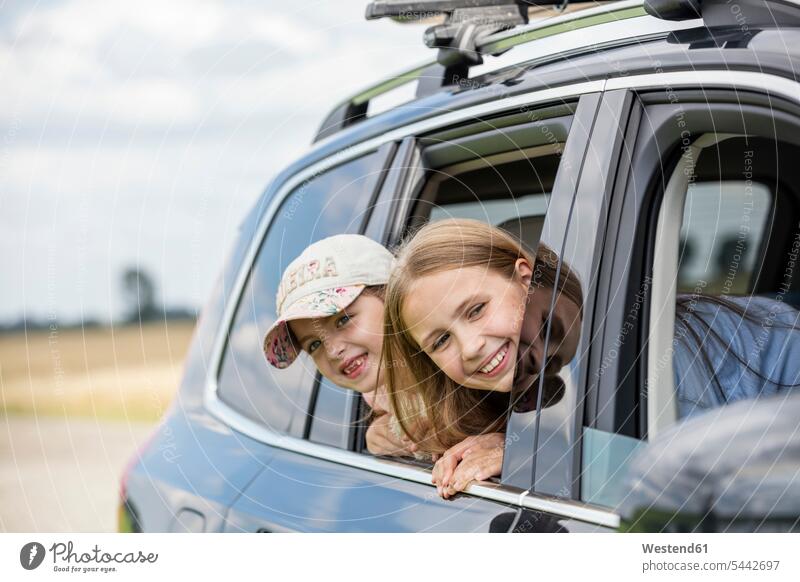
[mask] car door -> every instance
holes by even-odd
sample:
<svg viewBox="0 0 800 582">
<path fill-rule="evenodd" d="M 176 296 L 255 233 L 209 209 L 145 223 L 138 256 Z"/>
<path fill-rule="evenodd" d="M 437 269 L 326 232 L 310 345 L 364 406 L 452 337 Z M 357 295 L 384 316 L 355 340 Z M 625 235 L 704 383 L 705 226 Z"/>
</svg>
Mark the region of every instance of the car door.
<svg viewBox="0 0 800 582">
<path fill-rule="evenodd" d="M 568 502 L 563 503 L 532 491 L 535 436 L 530 416 L 512 419 L 503 476 L 490 482 L 471 485 L 465 493 L 443 501 L 431 483 L 430 466 L 406 459 L 375 458 L 366 452 L 358 428 L 363 409 L 356 396 L 318 379 L 308 410 L 309 423 L 302 438 L 284 437 L 270 442 L 275 449 L 271 463 L 250 484 L 227 514 L 226 531 L 587 531 L 614 524 L 612 515 Z M 455 182 L 474 179 L 476 185 L 487 184 L 485 172 L 507 171 L 509 193 L 487 192 L 488 199 L 477 195 L 475 202 L 486 217 L 502 227 L 515 229 L 527 243 L 535 246 L 542 231 L 554 247 L 561 249 L 589 138 L 600 107 L 599 87 L 582 85 L 557 100 L 548 91 L 545 103 L 539 104 L 534 93 L 526 106 L 504 111 L 501 103 L 482 105 L 480 111 L 465 110 L 458 126 L 437 127 L 436 120 L 397 143 L 397 151 L 363 233 L 387 244 L 396 244 L 412 226 L 431 219 L 432 208 L 443 217 L 475 214 L 464 194 L 440 181 L 431 189 L 431 176 L 443 174 L 442 167 L 456 174 Z M 496 110 L 515 119 L 513 125 L 498 124 L 496 119 L 475 122 L 477 113 L 487 118 Z M 476 167 L 464 151 L 475 153 L 487 167 Z M 522 206 L 531 214 L 522 217 L 514 214 Z M 519 170 L 525 165 L 533 170 L 527 178 Z M 431 147 L 444 141 L 453 147 Z M 548 210 L 558 208 L 552 219 Z M 527 240 L 528 229 L 536 229 Z"/>
<path fill-rule="evenodd" d="M 592 333 L 596 340 L 592 364 L 594 381 L 588 385 L 582 439 L 581 500 L 610 507 L 629 504 L 635 499 L 626 487 L 627 468 L 638 451 L 659 434 L 678 430 L 680 420 L 697 405 L 709 399 L 690 400 L 678 388 L 690 362 L 718 342 L 732 357 L 755 358 L 775 333 L 787 333 L 765 316 L 752 349 L 746 348 L 748 321 L 741 317 L 735 331 L 718 338 L 713 332 L 720 323 L 713 323 L 707 337 L 697 343 L 682 335 L 685 318 L 708 297 L 735 297 L 750 301 L 772 300 L 788 309 L 798 307 L 798 279 L 792 275 L 797 251 L 800 196 L 796 163 L 800 117 L 797 83 L 771 74 L 729 71 L 702 75 L 687 71 L 669 73 L 659 89 L 636 77 L 611 81 L 612 93 L 632 99 L 631 115 L 609 216 L 609 227 L 605 242 L 606 258 L 598 274 L 598 305 L 604 305 L 603 318 L 597 319 Z M 660 516 L 656 521 L 633 519 L 628 528 L 707 530 L 711 520 L 715 531 L 734 530 L 733 521 L 769 529 L 761 514 L 748 523 L 747 504 L 736 504 L 734 521 L 724 514 L 724 501 L 715 502 L 715 511 L 700 509 L 698 519 L 672 523 L 668 517 L 680 508 L 661 506 L 671 496 L 652 488 L 652 511 Z M 654 462 L 651 476 L 639 477 L 669 486 L 657 473 L 665 468 Z M 699 467 L 682 465 L 684 459 L 672 465 L 703 480 Z M 679 502 L 687 513 L 698 498 L 686 494 Z M 789 395 L 768 384 L 766 388 L 779 399 Z M 695 443 L 694 456 L 702 455 L 702 443 Z M 746 383 L 748 371 L 743 371 L 737 383 Z M 780 506 L 779 498 L 764 506 Z M 677 358 L 689 350 L 694 356 Z M 764 497 L 755 495 L 749 505 Z M 706 385 L 691 386 L 694 392 Z"/>
</svg>

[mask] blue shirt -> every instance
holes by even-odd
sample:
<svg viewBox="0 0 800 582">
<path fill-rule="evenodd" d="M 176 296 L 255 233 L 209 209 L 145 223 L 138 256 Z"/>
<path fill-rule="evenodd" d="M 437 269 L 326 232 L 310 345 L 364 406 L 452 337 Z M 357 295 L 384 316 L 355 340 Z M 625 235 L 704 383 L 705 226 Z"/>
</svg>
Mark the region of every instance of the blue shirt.
<svg viewBox="0 0 800 582">
<path fill-rule="evenodd" d="M 719 304 L 690 296 L 680 296 L 690 301 L 686 309 L 678 310 L 676 314 L 673 365 L 677 394 L 679 418 L 687 417 L 707 409 L 741 400 L 777 394 L 793 389 L 800 381 L 800 312 L 780 301 L 754 296 L 725 298 L 746 311 L 755 321 Z"/>
</svg>

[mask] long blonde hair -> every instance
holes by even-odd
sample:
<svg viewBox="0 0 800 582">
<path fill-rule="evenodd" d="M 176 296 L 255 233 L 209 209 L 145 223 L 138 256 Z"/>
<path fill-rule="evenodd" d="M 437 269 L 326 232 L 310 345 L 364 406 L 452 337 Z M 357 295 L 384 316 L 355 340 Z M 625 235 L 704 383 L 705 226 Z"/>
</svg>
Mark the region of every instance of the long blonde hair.
<svg viewBox="0 0 800 582">
<path fill-rule="evenodd" d="M 479 266 L 499 273 L 511 279 L 515 276 L 517 262 L 521 257 L 534 266 L 531 287 L 556 287 L 578 305 L 582 306 L 581 285 L 567 265 L 563 264 L 557 282 L 558 255 L 540 243 L 535 257 L 513 236 L 498 228 L 477 220 L 453 219 L 427 224 L 402 245 L 397 255 L 397 262 L 386 288 L 384 311 L 384 339 L 382 359 L 388 396 L 393 410 L 403 431 L 423 450 L 438 454 L 472 435 L 504 431 L 510 407 L 510 393 L 465 389 L 447 376 L 414 341 L 402 317 L 402 306 L 414 282 L 422 277 L 446 270 Z"/>
</svg>

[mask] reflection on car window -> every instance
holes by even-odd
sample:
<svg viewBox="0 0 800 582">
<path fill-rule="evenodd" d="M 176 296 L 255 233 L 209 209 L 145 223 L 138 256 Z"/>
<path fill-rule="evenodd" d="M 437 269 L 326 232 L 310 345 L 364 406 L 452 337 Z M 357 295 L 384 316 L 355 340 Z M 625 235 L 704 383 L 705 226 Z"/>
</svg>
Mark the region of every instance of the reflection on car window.
<svg viewBox="0 0 800 582">
<path fill-rule="evenodd" d="M 762 184 L 739 181 L 692 183 L 687 192 L 680 238 L 678 292 L 691 293 L 701 280 L 706 293 L 736 294 L 751 292 L 753 269 L 763 242 L 768 214 L 772 205 L 772 197 L 768 188 Z"/>
<path fill-rule="evenodd" d="M 673 351 L 673 366 L 679 419 L 740 400 L 776 394 L 797 384 L 800 352 L 798 311 L 793 307 L 795 293 L 791 291 L 791 276 L 783 282 L 764 280 L 760 283 L 763 293 L 753 294 L 766 263 L 783 264 L 786 258 L 775 255 L 762 256 L 769 238 L 768 220 L 774 196 L 765 185 L 748 181 L 721 181 L 691 184 L 687 192 L 681 231 L 681 249 Z"/>
<path fill-rule="evenodd" d="M 301 436 L 311 389 L 316 373 L 316 366 L 302 354 L 300 364 L 278 372 L 267 364 L 261 348 L 264 334 L 276 317 L 275 299 L 281 274 L 288 264 L 310 244 L 323 238 L 337 234 L 358 232 L 378 178 L 381 164 L 376 152 L 312 178 L 294 190 L 286 199 L 276 214 L 263 242 L 240 300 L 223 357 L 218 383 L 218 396 L 236 410 L 274 430 Z"/>
</svg>

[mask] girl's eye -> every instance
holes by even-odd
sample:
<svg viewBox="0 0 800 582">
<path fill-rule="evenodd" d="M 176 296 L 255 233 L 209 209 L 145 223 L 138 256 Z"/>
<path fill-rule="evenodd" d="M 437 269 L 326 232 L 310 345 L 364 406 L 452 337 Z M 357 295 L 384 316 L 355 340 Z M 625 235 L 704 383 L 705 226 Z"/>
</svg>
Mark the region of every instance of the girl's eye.
<svg viewBox="0 0 800 582">
<path fill-rule="evenodd" d="M 347 323 L 353 318 L 345 312 L 336 322 L 336 327 L 339 328 L 346 324 Z"/>
<path fill-rule="evenodd" d="M 471 319 L 477 317 L 482 311 L 486 304 L 485 303 L 481 303 L 477 305 L 469 312 L 468 317 Z"/>
<path fill-rule="evenodd" d="M 321 345 L 321 341 L 319 340 L 314 340 L 308 345 L 307 350 L 309 354 L 311 354 Z"/>
<path fill-rule="evenodd" d="M 446 333 L 441 336 L 434 342 L 432 346 L 432 350 L 434 351 L 443 346 L 449 338 L 449 335 L 450 334 Z"/>
</svg>

